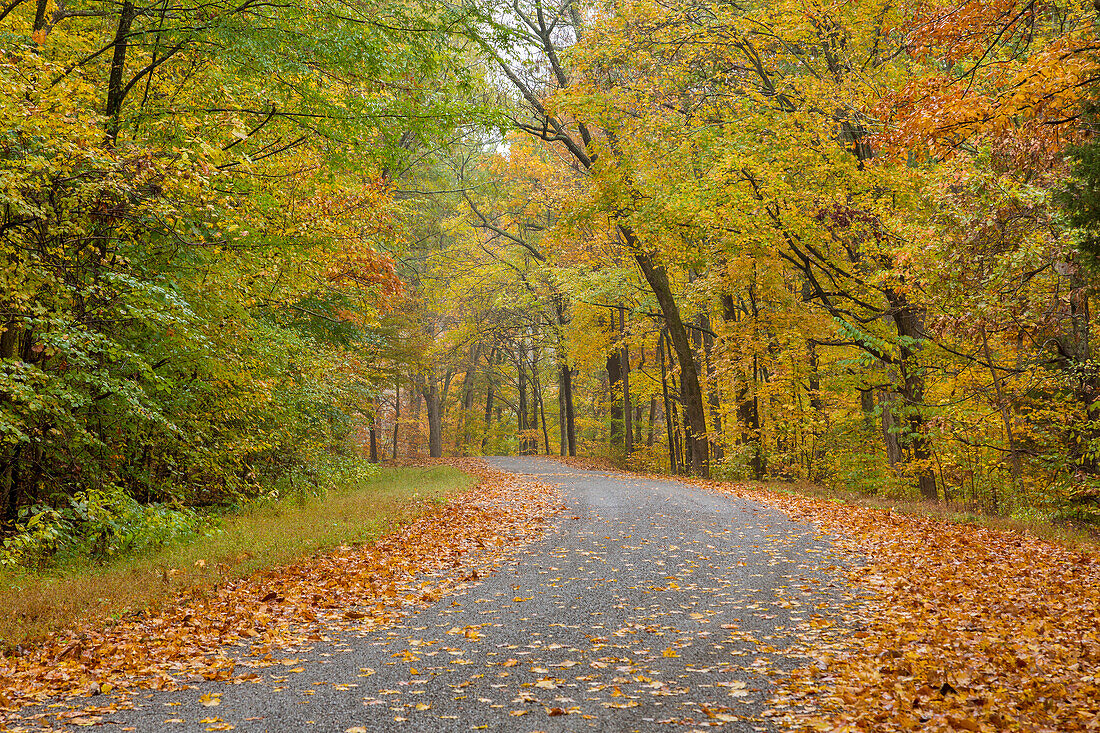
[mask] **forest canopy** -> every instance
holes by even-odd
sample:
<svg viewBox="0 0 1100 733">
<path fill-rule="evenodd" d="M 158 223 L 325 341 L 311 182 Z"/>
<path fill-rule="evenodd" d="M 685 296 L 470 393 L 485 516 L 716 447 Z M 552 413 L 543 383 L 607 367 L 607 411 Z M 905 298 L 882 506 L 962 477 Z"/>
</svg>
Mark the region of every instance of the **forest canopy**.
<svg viewBox="0 0 1100 733">
<path fill-rule="evenodd" d="M 1090 2 L 833 0 L 707 3 L 690 0 L 482 2 L 315 0 L 291 4 L 11 0 L 0 4 L 0 259 L 3 263 L 0 347 L 0 518 L 7 562 L 22 562 L 61 536 L 38 531 L 37 545 L 13 542 L 38 527 L 77 527 L 95 506 L 113 517 L 187 525 L 190 510 L 324 482 L 322 466 L 334 456 L 363 454 L 372 459 L 518 452 L 605 455 L 639 468 L 710 476 L 807 481 L 882 495 L 950 501 L 997 513 L 1086 518 L 1100 514 L 1100 374 L 1092 344 L 1100 233 L 1097 6 Z"/>
</svg>

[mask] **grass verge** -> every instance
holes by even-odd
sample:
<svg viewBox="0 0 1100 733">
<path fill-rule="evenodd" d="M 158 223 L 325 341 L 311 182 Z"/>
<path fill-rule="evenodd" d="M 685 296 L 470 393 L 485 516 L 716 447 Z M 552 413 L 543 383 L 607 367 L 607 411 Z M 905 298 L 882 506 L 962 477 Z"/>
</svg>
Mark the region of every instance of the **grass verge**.
<svg viewBox="0 0 1100 733">
<path fill-rule="evenodd" d="M 337 546 L 369 543 L 399 524 L 411 520 L 426 507 L 476 483 L 476 479 L 456 469 L 442 466 L 422 468 L 383 468 L 379 473 L 330 490 L 318 498 L 292 498 L 255 506 L 222 519 L 220 532 L 101 566 L 74 564 L 42 573 L 0 572 L 0 652 L 41 640 L 77 622 L 101 618 L 108 626 L 127 615 L 154 610 L 179 593 L 210 587 Z"/>
</svg>

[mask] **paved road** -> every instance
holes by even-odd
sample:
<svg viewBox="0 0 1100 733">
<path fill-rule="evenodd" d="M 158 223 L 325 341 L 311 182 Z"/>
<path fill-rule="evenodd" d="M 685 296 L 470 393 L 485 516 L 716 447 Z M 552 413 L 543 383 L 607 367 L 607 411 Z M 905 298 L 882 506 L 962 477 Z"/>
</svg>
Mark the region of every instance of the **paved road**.
<svg viewBox="0 0 1100 733">
<path fill-rule="evenodd" d="M 828 542 L 769 507 L 673 482 L 582 470 L 543 459 L 495 458 L 491 465 L 560 485 L 568 508 L 540 539 L 482 582 L 403 620 L 400 626 L 346 636 L 293 655 L 293 666 L 267 668 L 258 683 L 201 683 L 189 690 L 139 695 L 136 709 L 108 715 L 108 729 L 196 731 L 233 727 L 239 731 L 612 731 L 679 731 L 718 725 L 737 731 L 771 730 L 761 713 L 775 672 L 805 662 L 783 653 L 796 638 L 806 637 L 822 615 L 841 610 L 840 580 L 820 568 L 836 562 Z"/>
</svg>

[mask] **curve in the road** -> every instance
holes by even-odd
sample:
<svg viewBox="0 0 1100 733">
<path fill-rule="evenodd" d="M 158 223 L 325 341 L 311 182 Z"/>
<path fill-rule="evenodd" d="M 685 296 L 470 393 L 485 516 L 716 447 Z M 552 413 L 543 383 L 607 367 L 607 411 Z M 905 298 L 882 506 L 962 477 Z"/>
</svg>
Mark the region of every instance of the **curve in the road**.
<svg viewBox="0 0 1100 733">
<path fill-rule="evenodd" d="M 843 613 L 841 581 L 824 568 L 840 563 L 828 541 L 771 507 L 666 480 L 579 469 L 547 459 L 491 458 L 494 469 L 528 474 L 560 487 L 568 507 L 546 533 L 496 573 L 392 627 L 334 639 L 293 655 L 292 666 L 270 668 L 253 684 L 204 683 L 187 690 L 139 695 L 134 708 L 109 715 L 109 728 L 125 730 L 355 731 L 671 731 L 720 727 L 743 731 L 771 730 L 764 708 L 776 675 L 805 661 L 794 652 L 829 616 Z"/>
</svg>

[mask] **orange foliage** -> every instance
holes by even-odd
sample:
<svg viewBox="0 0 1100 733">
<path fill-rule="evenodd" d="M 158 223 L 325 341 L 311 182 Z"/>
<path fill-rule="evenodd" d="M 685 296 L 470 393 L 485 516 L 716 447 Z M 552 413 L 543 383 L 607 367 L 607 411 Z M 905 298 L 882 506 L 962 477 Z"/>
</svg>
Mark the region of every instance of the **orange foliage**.
<svg viewBox="0 0 1100 733">
<path fill-rule="evenodd" d="M 1011 0 L 989 2 L 945 3 L 922 2 L 911 8 L 908 20 L 894 30 L 901 38 L 902 49 L 914 64 L 911 77 L 900 88 L 887 93 L 873 113 L 888 125 L 878 140 L 889 152 L 924 151 L 933 156 L 950 155 L 966 143 L 989 144 L 1007 165 L 1046 168 L 1079 133 L 1077 119 L 1091 87 L 1100 77 L 1099 44 L 1080 11 L 1067 10 L 1059 22 L 1037 14 L 1060 11 Z"/>
</svg>

